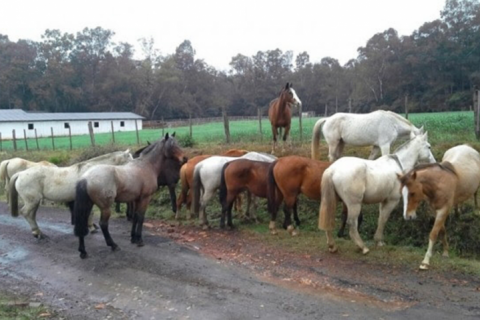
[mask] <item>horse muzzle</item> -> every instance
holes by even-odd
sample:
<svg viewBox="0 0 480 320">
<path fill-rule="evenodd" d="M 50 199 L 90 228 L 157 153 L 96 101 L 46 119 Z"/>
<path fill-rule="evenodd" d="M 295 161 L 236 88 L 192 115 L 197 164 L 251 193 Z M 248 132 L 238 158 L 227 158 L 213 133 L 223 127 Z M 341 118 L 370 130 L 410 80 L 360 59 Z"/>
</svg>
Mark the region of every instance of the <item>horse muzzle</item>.
<svg viewBox="0 0 480 320">
<path fill-rule="evenodd" d="M 408 221 L 409 220 L 415 220 L 417 218 L 416 211 L 410 212 L 406 212 L 408 213 L 404 214 L 404 219 Z"/>
</svg>

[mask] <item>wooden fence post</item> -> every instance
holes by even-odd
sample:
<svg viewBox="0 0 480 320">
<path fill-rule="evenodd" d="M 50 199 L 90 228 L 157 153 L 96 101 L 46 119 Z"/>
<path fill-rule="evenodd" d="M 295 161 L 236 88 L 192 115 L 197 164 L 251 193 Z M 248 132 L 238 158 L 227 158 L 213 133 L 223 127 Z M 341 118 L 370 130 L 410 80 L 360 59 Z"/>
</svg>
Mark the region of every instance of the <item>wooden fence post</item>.
<svg viewBox="0 0 480 320">
<path fill-rule="evenodd" d="M 23 129 L 24 135 L 24 139 L 26 151 L 28 151 L 28 147 L 27 138 L 26 131 L 27 130 Z"/>
<path fill-rule="evenodd" d="M 37 129 L 35 127 L 34 131 L 35 129 L 35 137 L 37 149 L 37 151 L 41 150 L 39 148 L 38 137 L 37 133 Z"/>
<path fill-rule="evenodd" d="M 166 136 L 165 135 L 165 131 L 164 133 L 165 124 L 163 116 L 161 119 L 162 123 L 161 121 L 162 125 L 162 137 Z"/>
<path fill-rule="evenodd" d="M 229 121 L 228 116 L 226 111 L 223 111 L 224 128 L 226 140 L 226 143 L 229 144 L 230 142 L 230 138 Z"/>
<path fill-rule="evenodd" d="M 261 108 L 257 108 L 257 112 L 259 124 L 259 132 L 261 141 L 263 140 L 262 123 L 262 115 Z"/>
<path fill-rule="evenodd" d="M 95 146 L 95 140 L 93 128 L 93 125 L 91 121 L 88 122 L 88 126 L 91 142 L 91 144 L 94 148 Z"/>
<path fill-rule="evenodd" d="M 352 99 L 350 98 L 349 97 L 348 104 L 349 113 L 352 113 Z"/>
<path fill-rule="evenodd" d="M 409 115 L 408 100 L 408 94 L 405 94 L 405 118 L 408 119 Z"/>
<path fill-rule="evenodd" d="M 112 138 L 114 145 L 115 143 L 115 139 L 114 130 L 114 126 L 113 121 L 111 121 L 111 126 Z"/>
<path fill-rule="evenodd" d="M 70 149 L 71 150 L 73 149 L 72 138 L 71 132 L 71 128 L 69 124 L 68 128 L 69 132 Z"/>
<path fill-rule="evenodd" d="M 302 106 L 300 103 L 299 110 L 299 122 L 300 138 L 300 145 L 303 141 L 303 134 L 302 117 Z"/>
<path fill-rule="evenodd" d="M 189 117 L 189 131 L 190 137 L 191 139 L 193 135 L 192 124 L 192 116 L 190 112 Z"/>
<path fill-rule="evenodd" d="M 14 150 L 17 151 L 16 137 L 16 133 L 14 128 L 12 131 L 12 139 Z"/>
<path fill-rule="evenodd" d="M 475 91 L 474 93 L 474 110 L 476 111 L 475 126 L 475 132 L 477 140 L 479 140 L 480 138 L 480 90 L 477 90 L 475 95 Z"/>
<path fill-rule="evenodd" d="M 137 120 L 135 120 L 136 137 L 137 141 L 137 145 L 141 144 L 140 143 L 139 135 L 138 126 Z"/>
<path fill-rule="evenodd" d="M 51 127 L 51 132 L 52 146 L 53 150 L 55 150 L 54 138 L 54 134 L 53 127 Z"/>
<path fill-rule="evenodd" d="M 2 135 L 0 131 L 0 152 L 3 151 L 2 146 Z"/>
</svg>

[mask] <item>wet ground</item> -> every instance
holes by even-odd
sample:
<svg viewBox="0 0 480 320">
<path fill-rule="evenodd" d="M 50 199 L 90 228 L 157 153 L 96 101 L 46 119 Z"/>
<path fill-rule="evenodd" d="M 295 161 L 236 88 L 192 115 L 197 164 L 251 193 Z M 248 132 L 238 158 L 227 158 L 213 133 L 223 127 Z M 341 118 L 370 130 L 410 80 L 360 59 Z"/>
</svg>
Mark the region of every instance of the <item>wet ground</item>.
<svg viewBox="0 0 480 320">
<path fill-rule="evenodd" d="M 353 261 L 321 252 L 314 256 L 282 252 L 237 231 L 232 232 L 212 230 L 206 232 L 194 227 L 173 226 L 159 221 L 146 221 L 144 236 L 146 247 L 139 248 L 129 243 L 129 223 L 123 219 L 112 219 L 110 226 L 112 236 L 122 251 L 113 252 L 106 246 L 101 233 L 90 235 L 85 239 L 89 258 L 81 261 L 77 249 L 77 239 L 73 235 L 68 211 L 57 208 L 40 208 L 38 215 L 39 226 L 50 238 L 46 241 L 39 241 L 31 236 L 27 223 L 23 218 L 11 218 L 5 203 L 0 203 L 0 291 L 15 293 L 43 303 L 53 311 L 50 318 L 61 319 L 357 319 L 480 319 L 480 279 L 462 274 L 444 274 L 437 272 L 414 272 L 386 265 L 374 265 L 367 262 Z"/>
</svg>

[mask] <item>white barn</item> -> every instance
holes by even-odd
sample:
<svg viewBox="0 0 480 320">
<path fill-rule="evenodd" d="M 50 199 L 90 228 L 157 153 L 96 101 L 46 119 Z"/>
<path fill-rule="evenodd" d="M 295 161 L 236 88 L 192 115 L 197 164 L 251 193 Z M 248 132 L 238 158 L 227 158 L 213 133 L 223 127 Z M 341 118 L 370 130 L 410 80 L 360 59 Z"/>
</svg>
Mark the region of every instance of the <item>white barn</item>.
<svg viewBox="0 0 480 320">
<path fill-rule="evenodd" d="M 35 128 L 39 137 L 47 137 L 51 136 L 51 128 L 53 128 L 54 136 L 65 136 L 69 135 L 69 127 L 72 135 L 80 135 L 89 134 L 88 126 L 88 122 L 92 122 L 94 133 L 106 133 L 112 131 L 112 122 L 113 120 L 114 131 L 135 131 L 137 122 L 138 131 L 142 129 L 142 121 L 144 117 L 138 115 L 130 112 L 96 112 L 74 113 L 46 113 L 28 112 L 18 109 L 0 109 L 0 131 L 2 140 L 13 139 L 12 133 L 14 129 L 16 138 L 24 138 L 24 129 L 28 138 L 35 138 Z"/>
</svg>

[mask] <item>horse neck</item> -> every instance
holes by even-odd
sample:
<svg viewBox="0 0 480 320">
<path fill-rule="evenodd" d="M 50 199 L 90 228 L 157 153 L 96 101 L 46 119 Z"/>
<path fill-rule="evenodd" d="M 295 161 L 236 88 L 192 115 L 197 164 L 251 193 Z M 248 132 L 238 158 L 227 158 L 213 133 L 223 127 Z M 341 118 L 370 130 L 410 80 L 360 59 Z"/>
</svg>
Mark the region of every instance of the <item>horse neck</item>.
<svg viewBox="0 0 480 320">
<path fill-rule="evenodd" d="M 407 172 L 411 170 L 415 165 L 418 160 L 418 151 L 418 146 L 414 145 L 415 146 L 406 146 L 395 153 L 402 166 L 403 170 L 403 172 Z"/>
<path fill-rule="evenodd" d="M 149 164 L 157 176 L 162 167 L 165 160 L 165 157 L 163 153 L 163 148 L 160 148 L 160 150 L 153 150 L 144 156 L 142 162 L 145 162 Z"/>
<path fill-rule="evenodd" d="M 285 111 L 285 110 L 289 108 L 289 104 L 286 99 L 284 94 L 282 93 L 280 97 L 278 99 L 278 115 L 279 115 Z"/>
</svg>

